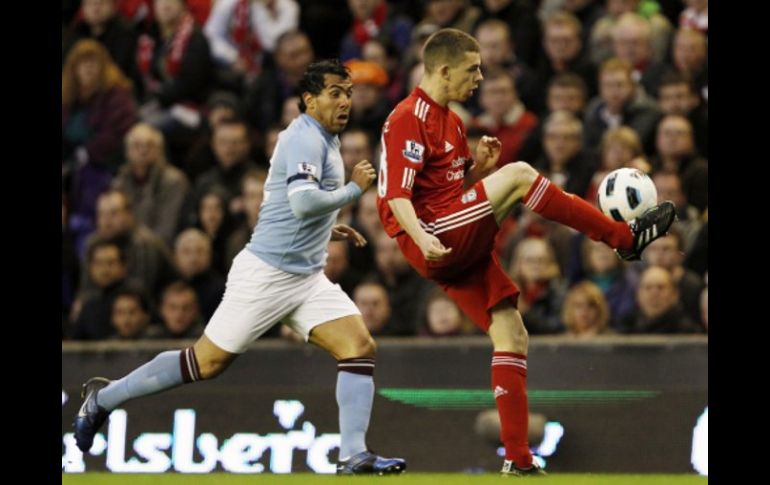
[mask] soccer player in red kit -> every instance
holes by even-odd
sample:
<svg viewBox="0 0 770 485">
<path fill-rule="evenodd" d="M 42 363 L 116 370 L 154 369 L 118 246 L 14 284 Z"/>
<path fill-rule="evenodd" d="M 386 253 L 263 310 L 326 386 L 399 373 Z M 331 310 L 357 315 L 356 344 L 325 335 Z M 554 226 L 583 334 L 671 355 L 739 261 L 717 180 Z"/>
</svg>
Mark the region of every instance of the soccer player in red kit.
<svg viewBox="0 0 770 485">
<path fill-rule="evenodd" d="M 519 291 L 502 268 L 492 247 L 500 225 L 519 201 L 543 217 L 565 224 L 615 248 L 620 256 L 628 260 L 638 259 L 641 252 L 651 241 L 665 234 L 676 216 L 672 202 L 665 202 L 649 210 L 631 224 L 610 219 L 584 200 L 562 191 L 525 162 L 509 163 L 494 171 L 502 146 L 497 138 L 483 137 L 479 143 L 474 161 L 469 151 L 464 124 L 447 106 L 450 101 L 467 101 L 482 80 L 479 44 L 470 36 L 456 29 L 442 29 L 433 34 L 424 45 L 424 76 L 418 87 L 393 110 L 383 127 L 381 156 L 378 181 L 378 210 L 386 232 L 397 240 L 408 261 L 421 275 L 436 282 L 491 339 L 494 347 L 492 362 L 492 385 L 501 421 L 501 439 L 505 446 L 504 475 L 545 474 L 533 460 L 527 441 L 528 413 L 526 386 L 528 335 L 516 306 Z"/>
</svg>

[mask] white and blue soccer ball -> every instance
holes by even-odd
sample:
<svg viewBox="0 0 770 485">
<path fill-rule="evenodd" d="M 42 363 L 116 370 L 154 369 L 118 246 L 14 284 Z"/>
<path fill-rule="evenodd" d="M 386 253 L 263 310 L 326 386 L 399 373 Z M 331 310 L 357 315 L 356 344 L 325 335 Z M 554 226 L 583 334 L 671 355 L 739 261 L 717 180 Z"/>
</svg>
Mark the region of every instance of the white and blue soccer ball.
<svg viewBox="0 0 770 485">
<path fill-rule="evenodd" d="M 598 190 L 598 204 L 601 211 L 613 220 L 630 222 L 637 218 L 650 208 L 657 205 L 657 190 L 651 178 L 642 171 L 635 168 L 620 168 L 609 173 L 602 181 Z"/>
</svg>

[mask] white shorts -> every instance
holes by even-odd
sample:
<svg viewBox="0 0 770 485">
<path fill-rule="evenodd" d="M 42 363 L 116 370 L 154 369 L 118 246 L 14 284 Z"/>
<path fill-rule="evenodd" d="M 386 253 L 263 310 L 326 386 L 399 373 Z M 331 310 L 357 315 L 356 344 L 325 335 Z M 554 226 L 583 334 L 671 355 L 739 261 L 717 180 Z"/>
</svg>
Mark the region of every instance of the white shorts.
<svg viewBox="0 0 770 485">
<path fill-rule="evenodd" d="M 205 329 L 205 335 L 214 343 L 225 351 L 233 353 L 243 353 L 249 345 L 277 323 L 282 322 L 307 339 L 312 329 L 320 324 L 350 315 L 360 315 L 360 311 L 338 284 L 331 283 L 322 271 L 309 275 L 300 275 L 285 272 L 266 263 L 248 250 L 244 248 L 234 259 L 228 275 L 223 299 Z"/>
</svg>

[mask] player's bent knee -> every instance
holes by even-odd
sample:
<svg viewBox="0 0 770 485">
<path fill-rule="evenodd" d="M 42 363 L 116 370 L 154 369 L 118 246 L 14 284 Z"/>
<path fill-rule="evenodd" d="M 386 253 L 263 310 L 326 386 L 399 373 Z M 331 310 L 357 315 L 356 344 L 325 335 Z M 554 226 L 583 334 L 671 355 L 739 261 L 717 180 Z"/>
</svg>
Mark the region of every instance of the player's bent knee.
<svg viewBox="0 0 770 485">
<path fill-rule="evenodd" d="M 376 353 L 376 343 L 369 333 L 352 335 L 347 341 L 344 349 L 339 349 L 343 351 L 338 353 L 338 357 L 343 359 L 348 358 L 374 357 Z"/>
<path fill-rule="evenodd" d="M 224 360 L 206 359 L 199 359 L 198 364 L 201 380 L 207 380 L 212 379 L 220 375 L 228 366 L 229 362 Z"/>
<path fill-rule="evenodd" d="M 527 330 L 522 327 L 515 330 L 513 334 L 513 352 L 523 353 L 527 351 L 529 342 L 529 338 Z"/>
<path fill-rule="evenodd" d="M 376 353 L 376 343 L 370 334 L 358 339 L 356 343 L 357 344 L 355 352 L 358 356 L 369 357 L 374 357 Z"/>
<path fill-rule="evenodd" d="M 518 161 L 505 166 L 502 168 L 507 168 L 508 176 L 515 180 L 519 185 L 530 186 L 534 183 L 539 173 L 529 164 L 523 161 Z"/>
</svg>

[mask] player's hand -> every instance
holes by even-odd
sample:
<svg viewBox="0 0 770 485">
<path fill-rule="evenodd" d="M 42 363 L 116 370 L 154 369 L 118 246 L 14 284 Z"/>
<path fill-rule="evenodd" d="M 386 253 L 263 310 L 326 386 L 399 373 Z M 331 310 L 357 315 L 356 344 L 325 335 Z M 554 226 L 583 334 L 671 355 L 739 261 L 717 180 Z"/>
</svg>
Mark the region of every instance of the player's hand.
<svg viewBox="0 0 770 485">
<path fill-rule="evenodd" d="M 367 243 L 365 237 L 360 233 L 351 227 L 345 224 L 338 224 L 333 226 L 331 240 L 334 241 L 350 241 L 357 247 L 364 247 Z"/>
<path fill-rule="evenodd" d="M 470 170 L 479 170 L 485 173 L 491 171 L 497 165 L 501 152 L 502 145 L 499 139 L 495 137 L 483 136 L 477 145 L 475 161 Z"/>
<path fill-rule="evenodd" d="M 368 188 L 376 178 L 376 173 L 374 168 L 368 160 L 363 160 L 354 166 L 351 176 L 351 181 L 357 184 L 361 188 L 362 192 Z"/>
<path fill-rule="evenodd" d="M 444 246 L 438 238 L 425 232 L 424 234 L 417 243 L 421 250 L 425 259 L 429 261 L 439 261 L 451 253 L 452 249 Z"/>
</svg>

